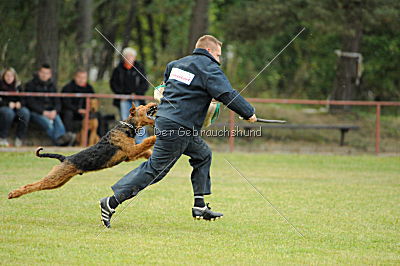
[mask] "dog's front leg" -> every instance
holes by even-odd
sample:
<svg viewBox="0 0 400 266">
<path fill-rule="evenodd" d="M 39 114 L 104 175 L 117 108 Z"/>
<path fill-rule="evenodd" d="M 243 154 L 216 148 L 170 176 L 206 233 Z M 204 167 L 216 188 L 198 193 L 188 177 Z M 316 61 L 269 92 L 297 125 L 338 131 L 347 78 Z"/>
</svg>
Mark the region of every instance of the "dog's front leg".
<svg viewBox="0 0 400 266">
<path fill-rule="evenodd" d="M 137 155 L 137 158 L 143 158 L 148 159 L 150 158 L 152 154 L 152 150 L 150 149 L 147 150 Z"/>
<path fill-rule="evenodd" d="M 142 142 L 142 143 L 130 146 L 125 146 L 123 150 L 127 154 L 128 160 L 128 161 L 132 161 L 137 159 L 143 157 L 147 159 L 151 156 L 152 152 L 149 148 L 153 147 L 156 140 L 156 136 L 152 136 L 147 138 Z"/>
</svg>

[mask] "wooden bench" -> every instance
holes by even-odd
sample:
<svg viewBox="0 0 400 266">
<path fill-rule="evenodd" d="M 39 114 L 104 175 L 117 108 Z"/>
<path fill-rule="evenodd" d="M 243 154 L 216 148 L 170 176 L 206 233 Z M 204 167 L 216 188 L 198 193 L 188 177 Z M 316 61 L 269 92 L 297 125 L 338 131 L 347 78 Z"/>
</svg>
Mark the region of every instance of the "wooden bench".
<svg viewBox="0 0 400 266">
<path fill-rule="evenodd" d="M 340 130 L 340 140 L 339 145 L 344 147 L 345 141 L 345 135 L 348 131 L 353 130 L 358 130 L 360 126 L 350 125 L 330 125 L 308 124 L 310 125 L 304 124 L 251 124 L 235 123 L 235 127 L 236 126 L 245 130 L 250 130 L 254 128 L 258 128 L 277 129 L 289 129 L 293 130 L 306 129 L 313 129 L 336 130 Z M 224 127 L 224 126 L 229 128 L 229 124 L 220 123 L 212 124 L 212 127 Z"/>
</svg>

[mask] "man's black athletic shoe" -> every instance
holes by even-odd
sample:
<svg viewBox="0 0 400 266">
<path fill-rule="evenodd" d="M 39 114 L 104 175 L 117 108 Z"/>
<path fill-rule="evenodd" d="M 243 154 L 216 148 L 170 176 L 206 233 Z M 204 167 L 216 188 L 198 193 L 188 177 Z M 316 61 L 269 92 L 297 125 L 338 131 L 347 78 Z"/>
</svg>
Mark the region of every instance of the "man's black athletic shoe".
<svg viewBox="0 0 400 266">
<path fill-rule="evenodd" d="M 111 220 L 112 215 L 115 213 L 115 210 L 109 207 L 109 197 L 104 197 L 106 198 L 101 199 L 99 203 L 100 203 L 101 215 L 101 220 L 105 227 L 110 228 L 111 226 L 110 222 Z"/>
<path fill-rule="evenodd" d="M 192 210 L 192 214 L 193 218 L 198 220 L 203 219 L 209 221 L 213 221 L 217 219 L 222 218 L 223 214 L 221 213 L 211 211 L 211 207 L 210 209 L 209 204 L 208 202 L 205 207 L 193 207 Z"/>
</svg>

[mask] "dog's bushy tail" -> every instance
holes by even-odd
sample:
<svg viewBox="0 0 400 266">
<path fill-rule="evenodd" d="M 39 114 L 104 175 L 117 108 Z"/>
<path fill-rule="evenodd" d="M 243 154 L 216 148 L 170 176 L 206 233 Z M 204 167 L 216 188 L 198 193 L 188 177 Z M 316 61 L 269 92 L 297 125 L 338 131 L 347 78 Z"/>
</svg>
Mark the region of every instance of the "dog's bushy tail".
<svg viewBox="0 0 400 266">
<path fill-rule="evenodd" d="M 44 150 L 42 149 L 44 148 L 41 147 L 37 148 L 36 152 L 36 156 L 38 157 L 42 157 L 53 158 L 57 159 L 61 162 L 62 162 L 67 158 L 63 155 L 59 154 L 48 153 L 44 153 L 40 154 L 40 151 Z"/>
</svg>

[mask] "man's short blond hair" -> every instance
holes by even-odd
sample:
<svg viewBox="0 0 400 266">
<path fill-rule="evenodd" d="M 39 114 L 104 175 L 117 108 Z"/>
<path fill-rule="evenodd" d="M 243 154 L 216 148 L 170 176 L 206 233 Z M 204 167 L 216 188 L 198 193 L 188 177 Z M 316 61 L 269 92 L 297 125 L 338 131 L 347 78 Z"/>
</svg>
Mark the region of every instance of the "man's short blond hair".
<svg viewBox="0 0 400 266">
<path fill-rule="evenodd" d="M 205 35 L 201 37 L 200 37 L 196 43 L 195 48 L 199 48 L 208 49 L 206 48 L 214 49 L 218 46 L 222 47 L 222 42 L 218 40 L 218 39 L 211 35 Z"/>
</svg>

